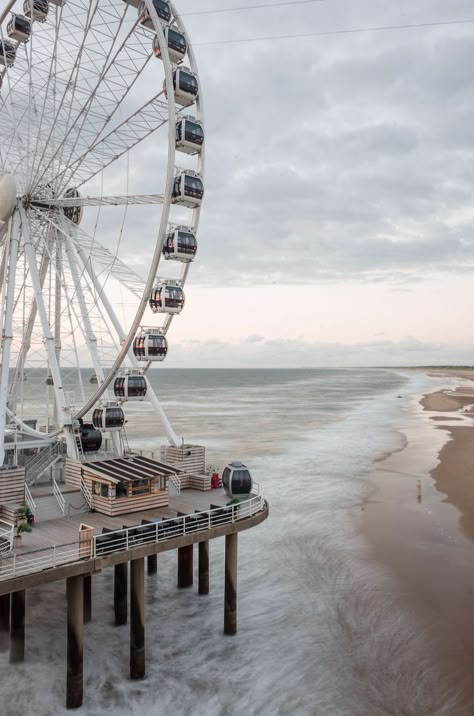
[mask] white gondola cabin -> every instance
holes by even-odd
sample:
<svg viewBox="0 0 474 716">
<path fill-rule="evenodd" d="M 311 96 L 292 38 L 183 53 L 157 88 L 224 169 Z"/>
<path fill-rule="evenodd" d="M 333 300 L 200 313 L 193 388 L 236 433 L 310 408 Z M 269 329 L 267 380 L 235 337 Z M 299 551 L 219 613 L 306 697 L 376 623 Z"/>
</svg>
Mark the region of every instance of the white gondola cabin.
<svg viewBox="0 0 474 716">
<path fill-rule="evenodd" d="M 171 27 L 164 27 L 164 36 L 167 44 L 170 61 L 175 64 L 182 60 L 186 54 L 187 50 L 187 42 L 184 34 L 180 32 L 177 28 Z M 155 57 L 162 60 L 162 53 L 159 41 L 158 35 L 154 36 L 152 47 Z"/>
<path fill-rule="evenodd" d="M 163 248 L 163 255 L 166 260 L 176 260 L 185 263 L 192 262 L 197 250 L 197 241 L 193 230 L 187 227 L 180 226 L 178 227 L 173 227 L 171 231 L 167 233 Z"/>
<path fill-rule="evenodd" d="M 182 106 L 188 106 L 193 104 L 197 99 L 199 92 L 199 87 L 196 74 L 188 68 L 180 66 L 174 69 L 172 75 L 175 103 Z M 167 95 L 166 84 L 164 81 L 163 88 L 166 97 Z"/>
<path fill-rule="evenodd" d="M 83 208 L 79 203 L 78 205 L 65 207 L 63 209 L 65 217 L 77 225 L 81 222 L 83 214 Z M 80 198 L 80 192 L 75 188 L 68 188 L 64 194 L 64 199 Z"/>
<path fill-rule="evenodd" d="M 16 46 L 14 43 L 7 40 L 0 40 L 0 64 L 7 67 L 11 66 L 14 64 L 16 57 Z"/>
<path fill-rule="evenodd" d="M 231 498 L 237 497 L 241 499 L 247 498 L 250 494 L 252 490 L 252 478 L 249 470 L 244 464 L 238 461 L 234 461 L 225 467 L 222 474 L 222 483 L 228 497 Z"/>
<path fill-rule="evenodd" d="M 191 170 L 184 170 L 177 173 L 174 180 L 172 192 L 172 203 L 181 205 L 186 207 L 193 208 L 200 206 L 204 193 L 204 188 L 203 183 L 199 174 Z"/>
<path fill-rule="evenodd" d="M 22 15 L 12 14 L 11 18 L 7 25 L 7 33 L 10 39 L 20 42 L 28 42 L 31 34 L 31 24 L 30 20 Z"/>
<path fill-rule="evenodd" d="M 171 18 L 171 11 L 170 4 L 165 0 L 153 0 L 153 6 L 160 20 L 166 23 L 170 22 Z M 154 29 L 153 22 L 145 2 L 140 2 L 138 9 L 140 23 L 145 27 L 152 30 Z"/>
<path fill-rule="evenodd" d="M 129 374 L 122 376 L 116 376 L 114 383 L 114 394 L 117 398 L 128 401 L 143 401 L 146 396 L 147 390 L 147 382 L 145 377 L 140 374 Z"/>
<path fill-rule="evenodd" d="M 159 329 L 147 329 L 142 332 L 134 339 L 133 350 L 135 357 L 140 361 L 149 361 L 156 362 L 165 360 L 168 349 L 168 344 L 166 338 Z"/>
<path fill-rule="evenodd" d="M 176 148 L 177 150 L 191 155 L 199 153 L 201 151 L 204 140 L 204 132 L 202 123 L 193 117 L 188 116 L 179 120 L 176 124 Z"/>
<path fill-rule="evenodd" d="M 93 411 L 92 421 L 95 428 L 101 431 L 117 431 L 123 428 L 125 421 L 125 417 L 122 408 L 118 405 L 110 405 L 97 408 Z"/>
<path fill-rule="evenodd" d="M 185 301 L 184 293 L 178 281 L 167 280 L 159 283 L 152 291 L 149 301 L 149 305 L 154 313 L 158 313 L 179 314 L 183 309 Z"/>
<path fill-rule="evenodd" d="M 25 16 L 31 20 L 42 22 L 46 20 L 48 14 L 49 8 L 49 4 L 48 0 L 24 0 L 23 7 L 23 11 Z"/>
</svg>

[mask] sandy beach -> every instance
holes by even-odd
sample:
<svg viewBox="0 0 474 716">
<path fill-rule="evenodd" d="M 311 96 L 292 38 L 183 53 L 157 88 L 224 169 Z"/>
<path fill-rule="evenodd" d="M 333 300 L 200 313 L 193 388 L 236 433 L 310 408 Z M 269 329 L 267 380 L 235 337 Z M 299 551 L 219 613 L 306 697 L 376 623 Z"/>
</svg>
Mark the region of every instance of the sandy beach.
<svg viewBox="0 0 474 716">
<path fill-rule="evenodd" d="M 378 464 L 372 478 L 374 489 L 370 500 L 363 509 L 360 521 L 362 529 L 370 541 L 375 558 L 398 575 L 400 582 L 399 599 L 403 600 L 405 608 L 415 615 L 421 631 L 431 639 L 433 656 L 452 702 L 448 716 L 472 716 L 474 712 L 474 682 L 471 675 L 474 662 L 474 623 L 472 619 L 472 603 L 474 595 L 473 554 L 474 528 L 474 436 L 472 407 L 474 403 L 474 387 L 467 383 L 461 387 L 450 385 L 450 378 L 474 379 L 474 371 L 429 371 L 437 377 L 446 377 L 446 387 L 424 396 L 413 399 L 405 412 L 406 422 L 401 429 L 406 438 L 406 447 Z"/>
</svg>

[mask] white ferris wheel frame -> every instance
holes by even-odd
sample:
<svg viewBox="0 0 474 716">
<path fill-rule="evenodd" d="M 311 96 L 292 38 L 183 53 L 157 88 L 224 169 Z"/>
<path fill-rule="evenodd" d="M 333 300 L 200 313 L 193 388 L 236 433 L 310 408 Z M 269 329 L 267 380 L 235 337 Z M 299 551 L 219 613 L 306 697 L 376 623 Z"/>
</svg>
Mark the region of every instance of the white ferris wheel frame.
<svg viewBox="0 0 474 716">
<path fill-rule="evenodd" d="M 0 307 L 3 324 L 3 351 L 0 375 L 0 466 L 4 461 L 7 417 L 27 434 L 49 440 L 65 435 L 69 456 L 78 457 L 75 437 L 72 430 L 73 424 L 89 412 L 108 392 L 109 387 L 127 359 L 144 374 L 147 385 L 147 397 L 161 421 L 170 443 L 178 448 L 182 443 L 172 428 L 146 375 L 151 363 L 139 364 L 133 353 L 132 343 L 141 325 L 158 272 L 168 228 L 176 166 L 176 135 L 175 124 L 180 115 L 176 109 L 172 75 L 175 65 L 171 63 L 163 25 L 151 0 L 144 0 L 159 42 L 165 75 L 166 103 L 161 99 L 161 93 L 111 131 L 112 160 L 101 165 L 96 158 L 86 182 L 159 128 L 168 122 L 168 140 L 166 178 L 163 194 L 131 195 L 49 199 L 50 207 L 157 204 L 162 205 L 160 222 L 148 276 L 144 282 L 113 256 L 114 270 L 140 300 L 135 315 L 127 330 L 122 326 L 81 242 L 87 242 L 80 229 L 64 218 L 57 223 L 49 218 L 49 231 L 62 236 L 70 270 L 75 279 L 77 301 L 98 383 L 93 396 L 72 413 L 68 408 L 62 383 L 59 360 L 61 311 L 61 296 L 56 295 L 55 316 L 55 332 L 51 331 L 43 295 L 44 276 L 53 260 L 53 254 L 38 267 L 30 230 L 31 217 L 27 213 L 20 196 L 17 200 L 15 209 L 8 223 L 0 228 L 0 238 L 5 244 L 1 271 L 3 281 Z M 15 370 L 21 375 L 29 348 L 28 344 L 37 314 L 40 320 L 54 387 L 57 424 L 56 429 L 46 434 L 32 428 L 23 422 L 8 403 L 16 276 L 16 264 L 21 239 L 35 295 L 25 333 L 25 344 L 21 346 Z M 102 313 L 113 326 L 119 345 L 113 366 L 105 373 L 94 347 L 94 331 L 89 319 L 86 303 L 81 287 L 85 276 L 99 298 Z M 194 103 L 196 119 L 203 124 L 204 120 L 201 85 L 195 55 L 183 22 L 173 2 L 169 2 L 174 24 L 186 37 L 188 63 L 198 82 L 199 91 Z M 120 154 L 117 150 L 117 139 L 122 131 L 133 132 L 133 118 L 140 120 L 142 134 L 136 130 L 136 140 Z M 197 172 L 202 179 L 204 174 L 205 140 L 197 156 Z M 196 234 L 200 216 L 200 205 L 193 209 L 188 226 Z M 0 27 L 19 1 L 9 0 L 0 16 Z M 167 314 L 160 331 L 166 336 L 173 319 L 173 314 Z M 179 284 L 185 284 L 191 264 L 183 263 Z M 154 111 L 161 112 L 161 122 L 155 127 L 151 118 Z M 99 145 L 107 142 L 109 134 L 90 148 L 92 156 Z M 117 56 L 129 38 L 128 34 L 122 44 L 113 50 Z M 82 51 L 88 33 L 84 33 L 78 56 Z M 105 262 L 110 259 L 104 250 L 101 257 Z M 101 0 L 90 3 L 97 10 Z M 0 75 L 9 75 L 6 66 Z M 56 271 L 60 271 L 56 253 Z M 73 243 L 71 226 L 76 233 Z M 83 154 L 84 162 L 88 157 L 88 151 Z M 143 110 L 144 118 L 136 117 Z M 102 154 L 107 159 L 106 149 Z"/>
</svg>

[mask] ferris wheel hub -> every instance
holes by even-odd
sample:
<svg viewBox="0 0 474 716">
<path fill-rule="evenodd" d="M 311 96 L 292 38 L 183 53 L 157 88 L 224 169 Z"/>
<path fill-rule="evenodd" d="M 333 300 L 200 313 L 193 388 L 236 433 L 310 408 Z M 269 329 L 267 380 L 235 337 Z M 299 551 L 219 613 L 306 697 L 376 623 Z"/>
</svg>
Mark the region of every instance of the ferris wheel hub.
<svg viewBox="0 0 474 716">
<path fill-rule="evenodd" d="M 0 221 L 7 221 L 13 213 L 15 207 L 17 194 L 17 188 L 16 181 L 13 175 L 7 174 L 0 177 Z"/>
</svg>

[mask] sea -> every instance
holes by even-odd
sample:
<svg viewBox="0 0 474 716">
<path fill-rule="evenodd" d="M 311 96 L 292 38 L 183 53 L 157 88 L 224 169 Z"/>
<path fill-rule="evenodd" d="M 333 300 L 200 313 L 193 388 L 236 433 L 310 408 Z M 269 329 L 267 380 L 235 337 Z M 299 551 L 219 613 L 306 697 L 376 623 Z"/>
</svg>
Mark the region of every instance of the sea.
<svg viewBox="0 0 474 716">
<path fill-rule="evenodd" d="M 175 430 L 188 443 L 206 445 L 208 463 L 220 469 L 230 460 L 243 460 L 261 486 L 270 505 L 270 516 L 263 524 L 239 535 L 238 608 L 238 635 L 231 637 L 223 635 L 224 539 L 210 543 L 210 595 L 198 595 L 196 586 L 185 590 L 176 589 L 176 553 L 159 554 L 158 575 L 146 575 L 146 679 L 133 682 L 128 679 L 128 627 L 113 627 L 113 570 L 106 570 L 93 577 L 93 619 L 85 628 L 83 716 L 390 716 L 444 716 L 454 713 L 428 645 L 413 618 L 393 596 L 400 588 L 395 575 L 375 561 L 355 519 L 375 488 L 369 477 L 376 462 L 407 444 L 399 425 L 409 397 L 434 388 L 436 380 L 420 373 L 393 369 L 164 370 L 151 371 L 150 378 Z M 64 582 L 30 590 L 27 594 L 26 659 L 22 665 L 9 666 L 7 653 L 0 653 L 0 712 L 2 716 L 57 716 L 65 713 L 66 600 Z M 129 443 L 133 448 L 158 451 L 163 439 L 161 426 L 146 404 L 127 405 Z"/>
</svg>

